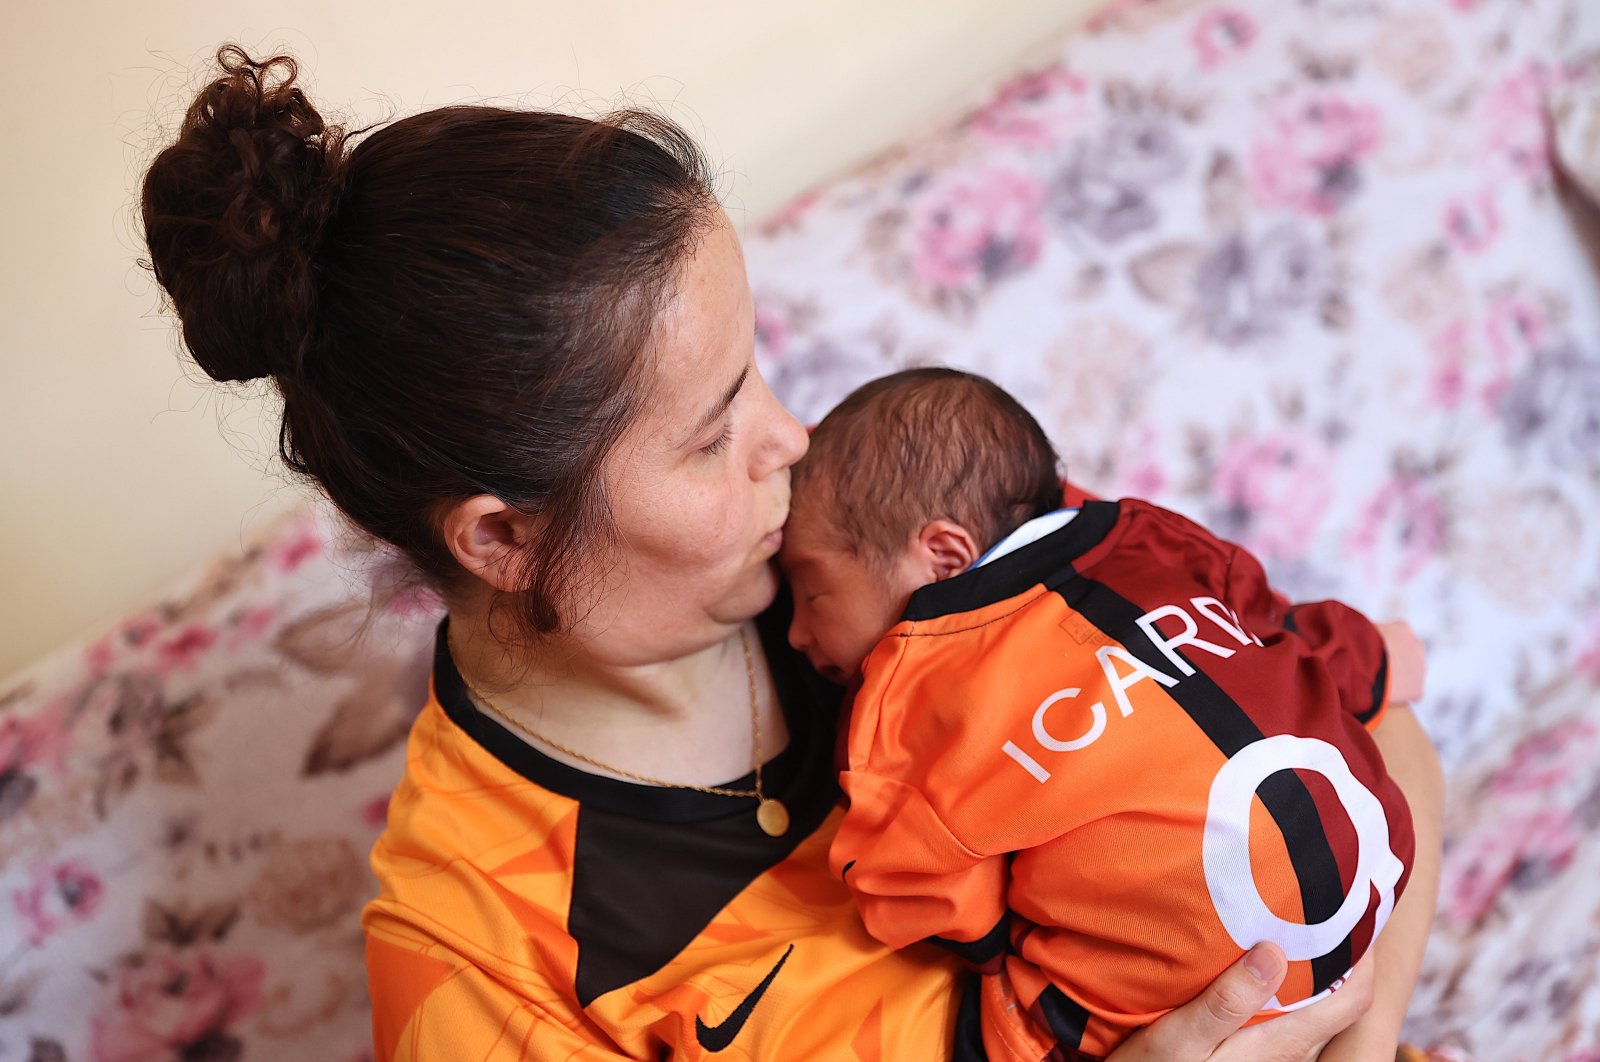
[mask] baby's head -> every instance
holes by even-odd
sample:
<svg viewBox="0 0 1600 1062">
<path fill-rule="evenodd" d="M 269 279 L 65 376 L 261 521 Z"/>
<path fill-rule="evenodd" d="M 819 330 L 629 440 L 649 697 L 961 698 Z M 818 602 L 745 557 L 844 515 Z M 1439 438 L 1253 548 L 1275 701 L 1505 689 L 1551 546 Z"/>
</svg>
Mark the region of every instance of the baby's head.
<svg viewBox="0 0 1600 1062">
<path fill-rule="evenodd" d="M 910 369 L 872 381 L 853 392 L 815 428 L 807 455 L 793 470 L 791 510 L 779 559 L 793 590 L 795 611 L 789 639 L 823 675 L 841 683 L 853 676 L 874 644 L 899 619 L 912 592 L 924 585 L 962 573 L 989 548 L 1027 520 L 1060 508 L 1062 494 L 1056 454 L 1034 418 L 1006 392 L 985 378 L 945 368 Z"/>
</svg>

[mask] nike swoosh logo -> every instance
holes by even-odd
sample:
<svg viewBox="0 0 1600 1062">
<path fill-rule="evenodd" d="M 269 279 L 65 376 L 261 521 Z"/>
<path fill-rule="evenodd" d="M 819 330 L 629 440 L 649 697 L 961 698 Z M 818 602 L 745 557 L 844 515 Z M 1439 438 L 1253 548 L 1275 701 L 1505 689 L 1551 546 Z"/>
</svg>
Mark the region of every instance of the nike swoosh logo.
<svg viewBox="0 0 1600 1062">
<path fill-rule="evenodd" d="M 790 944 L 787 950 L 765 977 L 745 998 L 722 1023 L 709 1027 L 697 1014 L 696 1019 L 696 1031 L 699 1044 L 708 1052 L 719 1052 L 730 1046 L 751 1015 L 754 1009 L 793 951 L 794 945 Z"/>
</svg>

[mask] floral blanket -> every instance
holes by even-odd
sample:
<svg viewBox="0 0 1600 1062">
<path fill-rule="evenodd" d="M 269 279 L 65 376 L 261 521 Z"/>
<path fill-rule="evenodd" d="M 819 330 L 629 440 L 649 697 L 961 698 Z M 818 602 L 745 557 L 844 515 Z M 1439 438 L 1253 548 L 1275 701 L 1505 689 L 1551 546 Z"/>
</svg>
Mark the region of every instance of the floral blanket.
<svg viewBox="0 0 1600 1062">
<path fill-rule="evenodd" d="M 1054 436 L 1074 480 L 1099 493 L 1148 496 L 1250 546 L 1292 597 L 1339 596 L 1377 617 L 1408 617 L 1430 646 L 1430 690 L 1418 709 L 1445 757 L 1450 782 L 1443 901 L 1406 1033 L 1436 1060 L 1600 1060 L 1600 446 L 1600 289 L 1592 196 L 1600 185 L 1594 102 L 1600 96 L 1600 7 L 1585 0 L 1173 0 L 1111 6 L 1045 63 L 1010 77 L 966 112 L 792 202 L 747 237 L 764 369 L 796 413 L 813 420 L 858 382 L 908 364 L 945 363 L 987 372 L 1022 398 Z M 370 1055 L 357 909 L 373 887 L 364 861 L 400 770 L 401 738 L 423 692 L 435 602 L 408 595 L 370 606 L 391 566 L 314 505 L 284 521 L 242 555 L 219 558 L 110 631 L 61 651 L 0 688 L 0 1060 L 363 1059 Z"/>
</svg>

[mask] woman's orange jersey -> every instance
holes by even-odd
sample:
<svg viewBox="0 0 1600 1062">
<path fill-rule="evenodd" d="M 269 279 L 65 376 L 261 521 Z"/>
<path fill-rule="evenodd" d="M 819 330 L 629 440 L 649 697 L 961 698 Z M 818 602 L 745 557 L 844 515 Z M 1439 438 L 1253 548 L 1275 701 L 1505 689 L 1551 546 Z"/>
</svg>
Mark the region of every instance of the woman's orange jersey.
<svg viewBox="0 0 1600 1062">
<path fill-rule="evenodd" d="M 790 729 L 790 745 L 763 768 L 763 787 L 784 801 L 794 820 L 785 837 L 769 839 L 756 825 L 753 800 L 637 785 L 576 771 L 538 752 L 471 706 L 440 627 L 430 696 L 409 736 L 406 773 L 391 801 L 388 826 L 371 855 L 382 893 L 363 912 L 377 1056 L 381 1061 L 522 1060 L 915 1060 L 976 1057 L 976 983 L 947 954 L 931 946 L 898 953 L 866 935 L 847 889 L 827 871 L 826 855 L 842 815 L 832 759 L 838 692 L 820 682 L 784 643 L 787 615 L 780 603 L 758 623 Z M 751 788 L 751 775 L 724 785 Z"/>
</svg>

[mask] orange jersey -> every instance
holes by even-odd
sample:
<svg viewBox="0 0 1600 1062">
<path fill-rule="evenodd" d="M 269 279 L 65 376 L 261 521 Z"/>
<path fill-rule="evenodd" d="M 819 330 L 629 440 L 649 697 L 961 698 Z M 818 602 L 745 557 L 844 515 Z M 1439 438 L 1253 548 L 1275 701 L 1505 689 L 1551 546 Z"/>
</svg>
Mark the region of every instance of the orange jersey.
<svg viewBox="0 0 1600 1062">
<path fill-rule="evenodd" d="M 983 1032 L 992 1058 L 1101 1056 L 1133 1030 L 1194 997 L 1254 943 L 1274 939 L 1290 956 L 1290 973 L 1266 1017 L 1306 1003 L 1337 986 L 1380 929 L 1405 884 L 1414 846 L 1409 811 L 1368 733 L 1386 704 L 1386 661 L 1380 635 L 1360 613 L 1334 601 L 1291 606 L 1270 588 L 1256 559 L 1180 516 L 1141 501 L 1087 502 L 1073 521 L 1033 543 L 912 595 L 903 619 L 869 654 L 851 713 L 843 784 L 851 805 L 832 847 L 831 865 L 852 890 L 871 934 L 897 948 L 932 938 L 994 976 L 984 986 Z"/>
<path fill-rule="evenodd" d="M 406 773 L 391 801 L 387 828 L 371 855 L 382 893 L 364 911 L 376 1051 L 379 1060 L 693 1060 L 915 1060 L 977 1057 L 977 981 L 936 947 L 898 954 L 865 934 L 848 892 L 826 868 L 827 850 L 842 816 L 832 757 L 838 693 L 820 682 L 782 640 L 788 617 L 769 612 L 759 623 L 791 735 L 789 746 L 763 767 L 764 788 L 785 802 L 794 821 L 784 838 L 768 838 L 756 825 L 753 800 L 632 784 L 578 771 L 544 756 L 474 708 L 451 661 L 441 624 L 429 698 L 409 736 Z M 725 784 L 750 789 L 753 776 Z"/>
</svg>

